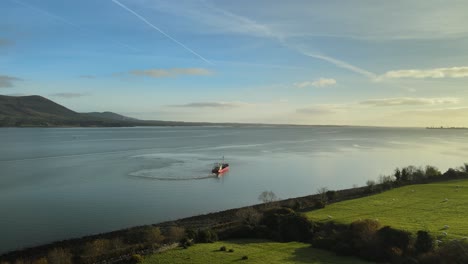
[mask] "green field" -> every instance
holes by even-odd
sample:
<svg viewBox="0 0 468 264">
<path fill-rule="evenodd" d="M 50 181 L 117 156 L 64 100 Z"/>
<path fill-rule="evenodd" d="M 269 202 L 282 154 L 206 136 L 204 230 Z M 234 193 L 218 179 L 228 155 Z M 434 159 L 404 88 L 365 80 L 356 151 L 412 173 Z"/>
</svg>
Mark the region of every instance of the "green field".
<svg viewBox="0 0 468 264">
<path fill-rule="evenodd" d="M 197 244 L 187 249 L 178 248 L 161 253 L 146 257 L 143 263 L 147 264 L 178 263 L 272 263 L 331 263 L 335 264 L 368 263 L 355 258 L 345 257 L 339 257 L 329 252 L 312 248 L 309 244 L 301 243 L 297 242 L 281 243 L 262 240 L 234 240 L 230 241 L 222 241 L 214 243 L 202 244 Z M 219 251 L 220 246 L 225 246 L 229 249 L 234 249 L 234 252 L 227 252 Z M 241 259 L 244 255 L 248 256 L 248 260 Z"/>
<path fill-rule="evenodd" d="M 339 223 L 349 223 L 361 219 L 377 219 L 383 225 L 388 225 L 395 228 L 415 232 L 419 230 L 426 230 L 437 236 L 441 237 L 443 232 L 448 233 L 447 238 L 458 238 L 468 236 L 468 180 L 459 180 L 446 182 L 418 185 L 412 185 L 394 189 L 380 194 L 358 199 L 345 201 L 329 205 L 323 209 L 312 211 L 306 213 L 307 217 L 312 220 L 318 222 L 323 222 L 332 220 Z M 449 229 L 443 230 L 445 225 L 449 225 Z"/>
</svg>

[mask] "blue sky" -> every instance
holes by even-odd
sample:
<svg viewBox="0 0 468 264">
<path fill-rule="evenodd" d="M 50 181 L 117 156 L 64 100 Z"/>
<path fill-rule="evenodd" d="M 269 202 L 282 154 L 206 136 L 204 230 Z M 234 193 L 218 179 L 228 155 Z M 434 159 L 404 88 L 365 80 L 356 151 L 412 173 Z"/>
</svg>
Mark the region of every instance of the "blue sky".
<svg viewBox="0 0 468 264">
<path fill-rule="evenodd" d="M 79 112 L 110 111 L 143 119 L 204 121 L 402 126 L 468 126 L 468 27 L 468 2 L 464 1 L 232 1 L 87 0 L 77 1 L 51 0 L 5 0 L 0 2 L 0 94 L 13 95 L 40 94 Z"/>
</svg>

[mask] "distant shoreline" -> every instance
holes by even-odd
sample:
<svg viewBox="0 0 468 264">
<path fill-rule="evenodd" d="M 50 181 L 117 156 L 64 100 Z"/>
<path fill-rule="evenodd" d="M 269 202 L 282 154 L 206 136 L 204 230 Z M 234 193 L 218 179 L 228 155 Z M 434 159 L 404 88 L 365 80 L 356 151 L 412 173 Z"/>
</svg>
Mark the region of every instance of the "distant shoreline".
<svg viewBox="0 0 468 264">
<path fill-rule="evenodd" d="M 450 129 L 459 130 L 468 129 L 468 127 L 426 127 L 426 129 Z"/>
</svg>

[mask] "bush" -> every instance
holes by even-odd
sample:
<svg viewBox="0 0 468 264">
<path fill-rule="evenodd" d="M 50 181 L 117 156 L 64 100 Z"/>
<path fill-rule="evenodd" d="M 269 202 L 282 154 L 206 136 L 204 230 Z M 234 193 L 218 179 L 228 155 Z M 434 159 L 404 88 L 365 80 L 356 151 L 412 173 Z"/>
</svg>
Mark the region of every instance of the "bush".
<svg viewBox="0 0 468 264">
<path fill-rule="evenodd" d="M 270 237 L 282 241 L 306 241 L 310 239 L 312 233 L 312 229 L 313 225 L 307 218 L 299 214 L 295 213 L 292 209 L 288 208 L 276 208 L 265 212 L 261 223 L 265 225 L 270 231 Z"/>
<path fill-rule="evenodd" d="M 67 250 L 65 250 L 61 248 L 57 248 L 50 250 L 47 257 L 48 263 L 53 264 L 72 264 L 72 254 Z"/>
<path fill-rule="evenodd" d="M 418 231 L 417 234 L 417 236 L 414 247 L 417 254 L 420 254 L 428 252 L 433 250 L 434 248 L 434 243 L 433 239 L 429 233 L 425 231 Z"/>
<path fill-rule="evenodd" d="M 196 231 L 192 229 L 186 229 L 186 237 L 189 239 L 193 240 L 197 240 L 197 231 Z"/>
<path fill-rule="evenodd" d="M 221 246 L 219 250 L 222 251 L 226 251 L 227 250 L 226 246 Z"/>
<path fill-rule="evenodd" d="M 218 240 L 218 237 L 216 232 L 210 229 L 205 229 L 201 230 L 198 230 L 197 235 L 197 242 L 204 243 L 212 243 Z"/>
<path fill-rule="evenodd" d="M 182 246 L 182 247 L 187 248 L 193 245 L 194 244 L 193 239 L 190 239 L 186 237 L 184 238 L 180 241 L 180 242 Z"/>
<path fill-rule="evenodd" d="M 356 221 L 350 224 L 348 233 L 346 237 L 346 241 L 349 241 L 350 245 L 354 251 L 358 253 L 359 256 L 368 259 L 373 259 L 375 256 L 376 239 L 376 235 L 381 226 L 379 222 L 375 220 L 366 219 L 362 220 Z"/>
<path fill-rule="evenodd" d="M 180 242 L 186 237 L 186 233 L 184 228 L 175 226 L 171 226 L 168 231 L 167 235 L 167 239 L 171 242 Z"/>
<path fill-rule="evenodd" d="M 305 242 L 309 240 L 312 234 L 312 223 L 305 217 L 301 215 L 295 214 L 293 215 L 284 217 L 281 221 L 279 229 L 280 239 L 283 241 L 298 241 Z"/>
<path fill-rule="evenodd" d="M 143 230 L 143 241 L 148 243 L 153 244 L 157 243 L 158 244 L 164 241 L 165 237 L 162 235 L 159 227 L 148 227 Z"/>
<path fill-rule="evenodd" d="M 234 249 L 229 249 L 228 253 L 229 252 L 232 252 L 230 253 L 234 252 Z"/>
<path fill-rule="evenodd" d="M 32 264 L 48 264 L 48 262 L 46 258 L 44 257 L 42 258 L 40 258 L 32 262 Z"/>
<path fill-rule="evenodd" d="M 131 257 L 131 263 L 142 263 L 144 260 L 142 256 L 138 254 L 133 254 Z"/>
<path fill-rule="evenodd" d="M 460 263 L 460 264 L 464 263 L 468 263 L 468 245 L 466 242 L 454 241 L 450 241 L 439 249 L 436 253 L 438 256 L 440 262 L 438 263 Z"/>
<path fill-rule="evenodd" d="M 248 256 L 244 256 L 243 255 L 242 260 L 248 260 Z"/>
<path fill-rule="evenodd" d="M 96 240 L 89 242 L 84 245 L 83 254 L 84 256 L 88 256 L 92 257 L 97 256 L 104 254 L 110 250 L 110 241 L 106 239 L 96 239 Z"/>
<path fill-rule="evenodd" d="M 394 229 L 388 226 L 386 226 L 377 231 L 376 235 L 379 253 L 377 257 L 382 260 L 388 260 L 393 259 L 396 257 L 402 256 L 408 252 L 410 246 L 411 238 L 411 233 L 405 231 Z"/>
<path fill-rule="evenodd" d="M 239 209 L 236 213 L 236 217 L 244 224 L 248 226 L 254 227 L 257 226 L 261 219 L 261 214 L 255 209 L 251 207 L 246 207 L 248 208 Z"/>
<path fill-rule="evenodd" d="M 335 200 L 337 196 L 337 192 L 332 190 L 330 190 L 326 192 L 327 200 L 330 201 Z"/>
</svg>

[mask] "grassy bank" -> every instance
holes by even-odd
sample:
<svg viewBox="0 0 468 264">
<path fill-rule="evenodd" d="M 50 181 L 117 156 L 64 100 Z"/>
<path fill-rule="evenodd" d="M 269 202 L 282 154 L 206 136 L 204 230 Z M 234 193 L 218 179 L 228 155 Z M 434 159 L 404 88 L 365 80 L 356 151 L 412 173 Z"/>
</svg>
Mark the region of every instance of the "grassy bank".
<svg viewBox="0 0 468 264">
<path fill-rule="evenodd" d="M 363 263 L 370 263 L 355 258 L 347 257 L 337 257 L 334 253 L 312 248 L 310 244 L 295 242 L 283 243 L 273 242 L 265 240 L 233 240 L 231 241 L 222 241 L 214 243 L 202 244 L 197 244 L 187 249 L 178 248 L 161 253 L 146 257 L 143 263 L 146 264 L 181 263 L 260 263 L 324 263 L 349 264 L 354 263 L 358 264 Z M 234 252 L 222 251 L 218 250 L 224 245 L 228 250 L 233 248 Z M 242 260 L 242 256 L 247 256 L 248 260 Z"/>
<path fill-rule="evenodd" d="M 311 211 L 306 213 L 307 217 L 311 220 L 317 222 L 333 221 L 347 224 L 360 219 L 377 219 L 383 225 L 389 225 L 394 228 L 406 230 L 413 232 L 420 230 L 426 230 L 437 236 L 442 236 L 442 232 L 447 232 L 447 238 L 458 238 L 468 236 L 468 180 L 455 180 L 452 181 L 418 185 L 411 185 L 398 188 L 379 194 L 357 199 L 344 201 L 328 205 L 323 209 Z"/>
</svg>

